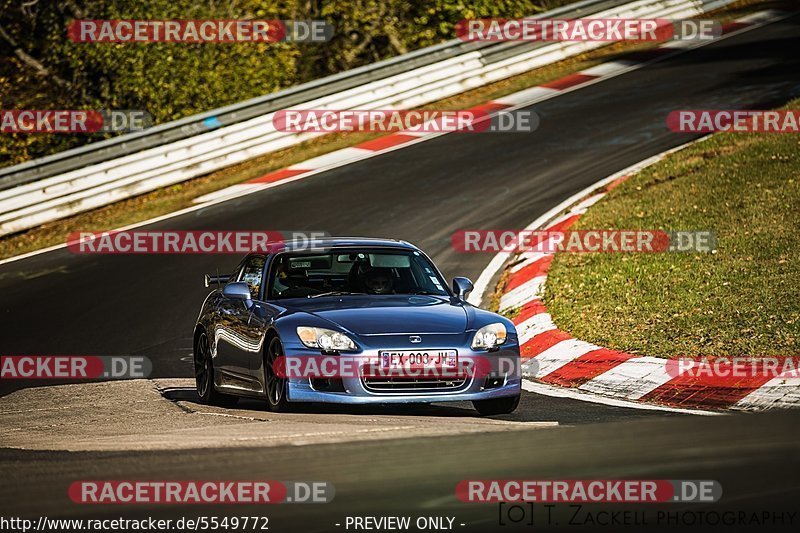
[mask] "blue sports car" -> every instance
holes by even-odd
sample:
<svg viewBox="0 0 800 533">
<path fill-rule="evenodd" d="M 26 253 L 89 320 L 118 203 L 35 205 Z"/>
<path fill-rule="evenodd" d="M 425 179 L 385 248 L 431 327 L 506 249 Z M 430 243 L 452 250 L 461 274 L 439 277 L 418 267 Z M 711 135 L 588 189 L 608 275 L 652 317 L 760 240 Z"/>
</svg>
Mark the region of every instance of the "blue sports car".
<svg viewBox="0 0 800 533">
<path fill-rule="evenodd" d="M 467 278 L 454 278 L 451 290 L 440 272 L 424 252 L 407 242 L 383 239 L 328 238 L 315 242 L 313 248 L 287 243 L 276 252 L 248 254 L 230 276 L 206 276 L 206 286 L 217 285 L 205 300 L 194 330 L 194 364 L 197 392 L 204 403 L 231 406 L 241 397 L 263 398 L 271 411 L 285 411 L 291 402 L 326 402 L 352 404 L 423 403 L 470 400 L 481 415 L 508 414 L 517 408 L 521 392 L 518 337 L 512 322 L 503 316 L 472 306 L 465 299 L 474 286 Z"/>
</svg>

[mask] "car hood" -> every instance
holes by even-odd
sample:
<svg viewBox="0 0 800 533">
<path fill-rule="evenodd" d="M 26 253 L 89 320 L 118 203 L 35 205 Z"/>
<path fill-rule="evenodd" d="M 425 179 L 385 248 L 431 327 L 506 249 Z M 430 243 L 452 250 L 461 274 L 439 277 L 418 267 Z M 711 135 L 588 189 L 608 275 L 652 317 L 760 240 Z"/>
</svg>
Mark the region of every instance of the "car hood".
<svg viewBox="0 0 800 533">
<path fill-rule="evenodd" d="M 309 313 L 336 324 L 356 334 L 363 335 L 412 333 L 444 333 L 461 334 L 466 330 L 468 322 L 467 312 L 462 304 L 452 302 L 449 297 L 394 295 L 372 295 L 362 297 L 358 296 L 330 297 L 307 300 L 294 306 L 295 310 Z"/>
</svg>

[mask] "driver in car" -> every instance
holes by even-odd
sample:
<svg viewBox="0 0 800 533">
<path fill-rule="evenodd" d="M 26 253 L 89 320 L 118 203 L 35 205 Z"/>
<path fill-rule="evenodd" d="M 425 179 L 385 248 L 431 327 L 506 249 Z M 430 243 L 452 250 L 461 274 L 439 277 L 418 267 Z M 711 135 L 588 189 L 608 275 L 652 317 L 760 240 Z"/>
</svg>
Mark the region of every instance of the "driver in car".
<svg viewBox="0 0 800 533">
<path fill-rule="evenodd" d="M 385 269 L 373 268 L 364 272 L 362 280 L 367 292 L 371 294 L 390 294 L 394 292 L 393 290 L 394 286 L 392 275 Z"/>
</svg>

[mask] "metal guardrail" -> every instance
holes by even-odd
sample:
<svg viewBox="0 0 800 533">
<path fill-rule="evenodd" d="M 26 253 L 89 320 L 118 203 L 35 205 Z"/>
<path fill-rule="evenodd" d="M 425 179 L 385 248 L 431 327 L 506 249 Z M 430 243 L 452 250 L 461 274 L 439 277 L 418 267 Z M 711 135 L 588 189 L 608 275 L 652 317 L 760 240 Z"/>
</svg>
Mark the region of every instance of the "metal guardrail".
<svg viewBox="0 0 800 533">
<path fill-rule="evenodd" d="M 122 135 L 6 168 L 0 169 L 0 191 L 5 189 L 79 168 L 186 138 L 224 126 L 235 124 L 267 113 L 333 94 L 384 78 L 477 50 L 494 49 L 508 57 L 525 48 L 534 48 L 545 43 L 493 42 L 467 42 L 456 39 L 362 67 L 326 77 L 263 96 L 156 126 L 145 131 Z M 542 17 L 587 15 L 595 11 L 629 2 L 629 0 L 585 0 L 537 15 L 532 18 Z"/>
<path fill-rule="evenodd" d="M 287 107 L 340 109 L 345 108 L 413 107 L 434 101 L 599 47 L 605 43 L 577 42 L 564 43 L 470 42 L 455 40 L 220 109 L 157 126 L 146 131 L 117 137 L 5 169 L 0 170 L 0 236 L 189 179 L 267 153 L 288 147 L 318 135 L 277 132 L 271 123 L 273 112 Z M 572 18 L 590 15 L 621 18 L 688 17 L 728 4 L 730 0 L 585 0 L 534 16 Z"/>
</svg>

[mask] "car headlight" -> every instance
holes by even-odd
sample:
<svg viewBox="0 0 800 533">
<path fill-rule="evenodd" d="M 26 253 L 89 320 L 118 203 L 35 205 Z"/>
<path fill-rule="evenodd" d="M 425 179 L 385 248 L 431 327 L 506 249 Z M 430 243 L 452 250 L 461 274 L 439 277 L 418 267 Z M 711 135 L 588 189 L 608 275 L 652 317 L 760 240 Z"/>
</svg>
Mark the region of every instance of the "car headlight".
<svg viewBox="0 0 800 533">
<path fill-rule="evenodd" d="M 356 344 L 345 334 L 332 330 L 321 328 L 301 326 L 297 328 L 297 333 L 302 343 L 309 348 L 317 348 L 327 351 L 350 350 L 356 350 Z"/>
<path fill-rule="evenodd" d="M 492 349 L 506 342 L 507 332 L 504 324 L 500 323 L 493 323 L 479 329 L 475 334 L 471 345 L 472 349 Z"/>
</svg>

